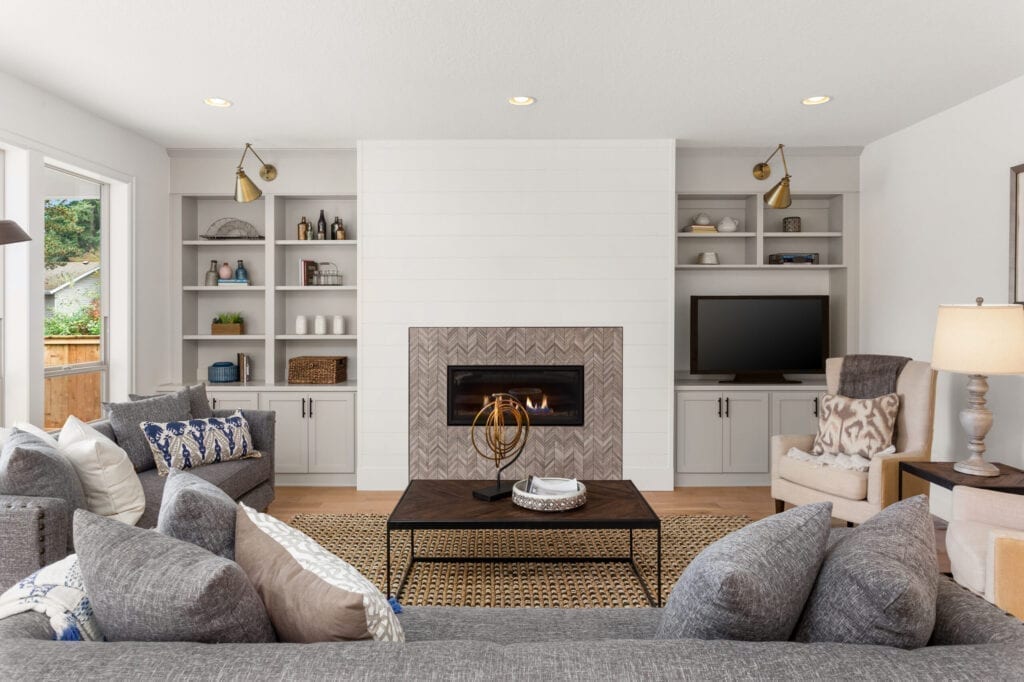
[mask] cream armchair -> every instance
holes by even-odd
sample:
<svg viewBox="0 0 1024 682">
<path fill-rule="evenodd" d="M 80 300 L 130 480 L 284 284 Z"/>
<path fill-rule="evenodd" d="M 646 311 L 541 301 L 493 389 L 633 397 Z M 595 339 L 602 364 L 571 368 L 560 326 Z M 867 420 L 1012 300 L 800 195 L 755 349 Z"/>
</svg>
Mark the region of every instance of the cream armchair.
<svg viewBox="0 0 1024 682">
<path fill-rule="evenodd" d="M 810 452 L 815 435 L 776 435 L 771 438 L 771 490 L 777 512 L 781 512 L 786 502 L 796 505 L 825 501 L 833 502 L 833 516 L 854 523 L 862 523 L 887 506 L 897 501 L 900 461 L 925 461 L 930 460 L 934 414 L 936 374 L 927 362 L 911 361 L 904 368 L 898 379 L 896 390 L 900 397 L 895 436 L 896 453 L 873 457 L 868 472 L 862 472 L 823 467 L 784 456 L 793 447 Z M 843 358 L 829 358 L 826 364 L 826 381 L 829 393 L 837 393 Z M 927 491 L 927 484 L 915 477 L 907 477 L 904 482 L 904 497 Z"/>
<path fill-rule="evenodd" d="M 1003 608 L 1019 614 L 1024 610 L 1024 566 L 1021 544 L 1024 540 L 1024 496 L 963 486 L 954 486 L 952 500 L 952 512 L 946 535 L 946 545 L 954 580 Z"/>
</svg>

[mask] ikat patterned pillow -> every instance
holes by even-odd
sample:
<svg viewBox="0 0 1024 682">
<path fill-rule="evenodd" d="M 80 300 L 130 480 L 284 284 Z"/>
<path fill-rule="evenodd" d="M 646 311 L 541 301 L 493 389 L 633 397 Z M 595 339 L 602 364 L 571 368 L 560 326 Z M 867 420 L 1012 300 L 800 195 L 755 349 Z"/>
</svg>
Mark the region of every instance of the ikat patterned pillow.
<svg viewBox="0 0 1024 682">
<path fill-rule="evenodd" d="M 249 458 L 257 458 L 262 455 L 254 449 L 248 423 L 239 410 L 229 417 L 216 417 L 159 423 L 146 421 L 141 423 L 140 427 L 151 449 L 159 475 L 166 476 L 170 469 L 187 470 L 214 463 Z"/>
<path fill-rule="evenodd" d="M 899 394 L 893 393 L 870 399 L 854 399 L 839 395 L 828 394 L 822 398 L 818 432 L 813 443 L 813 454 L 833 454 L 857 455 L 869 459 L 891 446 L 900 404 Z"/>
</svg>

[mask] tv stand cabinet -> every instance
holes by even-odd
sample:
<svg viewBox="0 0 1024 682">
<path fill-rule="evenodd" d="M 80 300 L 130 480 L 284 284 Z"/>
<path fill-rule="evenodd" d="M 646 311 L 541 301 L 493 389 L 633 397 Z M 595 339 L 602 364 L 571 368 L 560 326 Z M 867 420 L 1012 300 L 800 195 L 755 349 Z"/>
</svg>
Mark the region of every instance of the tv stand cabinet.
<svg viewBox="0 0 1024 682">
<path fill-rule="evenodd" d="M 675 408 L 675 433 L 676 485 L 691 486 L 745 486 L 766 485 L 770 484 L 770 461 L 769 438 L 775 434 L 807 434 L 816 433 L 820 400 L 826 389 L 824 383 L 780 384 L 720 384 L 716 382 L 676 383 Z"/>
</svg>

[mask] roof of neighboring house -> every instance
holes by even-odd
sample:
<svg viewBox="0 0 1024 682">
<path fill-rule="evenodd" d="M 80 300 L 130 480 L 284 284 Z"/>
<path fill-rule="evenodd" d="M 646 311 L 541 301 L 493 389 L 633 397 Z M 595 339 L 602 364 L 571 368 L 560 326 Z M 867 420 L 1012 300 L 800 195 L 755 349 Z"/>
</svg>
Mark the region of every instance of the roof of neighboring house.
<svg viewBox="0 0 1024 682">
<path fill-rule="evenodd" d="M 46 270 L 44 285 L 46 295 L 52 295 L 61 290 L 74 284 L 100 270 L 100 264 L 95 261 L 72 261 L 60 266 Z"/>
</svg>

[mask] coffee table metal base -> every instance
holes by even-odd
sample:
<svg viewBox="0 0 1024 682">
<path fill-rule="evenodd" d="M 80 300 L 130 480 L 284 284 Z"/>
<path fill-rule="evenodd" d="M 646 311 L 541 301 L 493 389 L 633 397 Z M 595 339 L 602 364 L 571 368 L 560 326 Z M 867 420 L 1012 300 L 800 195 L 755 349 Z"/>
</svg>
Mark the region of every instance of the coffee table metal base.
<svg viewBox="0 0 1024 682">
<path fill-rule="evenodd" d="M 401 601 L 401 597 L 416 563 L 420 562 L 431 563 L 628 563 L 639 583 L 649 604 L 654 607 L 660 607 L 662 603 L 662 546 L 660 526 L 655 529 L 657 537 L 656 541 L 657 553 L 656 562 L 657 584 L 655 597 L 647 581 L 643 576 L 637 563 L 634 546 L 634 529 L 629 529 L 629 556 L 596 557 L 534 556 L 498 557 L 462 556 L 416 556 L 415 529 L 409 529 L 410 541 L 410 557 L 401 574 L 397 591 L 393 595 L 390 591 L 392 586 L 391 553 L 393 529 L 389 526 L 386 532 L 386 587 L 389 597 L 394 596 L 396 600 Z"/>
</svg>

